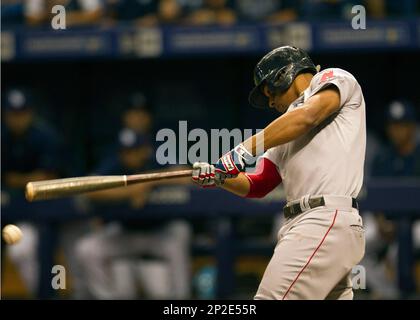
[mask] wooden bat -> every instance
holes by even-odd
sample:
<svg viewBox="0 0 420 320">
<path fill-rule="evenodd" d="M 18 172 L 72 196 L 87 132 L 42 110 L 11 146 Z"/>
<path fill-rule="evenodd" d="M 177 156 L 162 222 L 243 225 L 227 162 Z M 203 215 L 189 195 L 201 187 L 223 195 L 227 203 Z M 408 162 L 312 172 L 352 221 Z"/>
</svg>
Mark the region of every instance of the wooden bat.
<svg viewBox="0 0 420 320">
<path fill-rule="evenodd" d="M 181 170 L 179 171 L 151 173 L 131 175 L 98 176 L 78 177 L 31 182 L 26 185 L 25 192 L 26 199 L 30 202 L 38 200 L 43 200 L 62 197 L 70 196 L 83 193 L 101 190 L 119 187 L 123 187 L 134 184 L 166 179 L 186 177 L 191 176 L 193 170 Z"/>
</svg>

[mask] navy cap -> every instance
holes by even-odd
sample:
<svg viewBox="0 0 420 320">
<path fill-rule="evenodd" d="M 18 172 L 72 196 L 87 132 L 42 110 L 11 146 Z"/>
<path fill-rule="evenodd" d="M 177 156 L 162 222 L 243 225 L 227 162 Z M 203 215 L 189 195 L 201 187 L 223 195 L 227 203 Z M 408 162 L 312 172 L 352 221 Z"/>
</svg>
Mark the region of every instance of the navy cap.
<svg viewBox="0 0 420 320">
<path fill-rule="evenodd" d="M 118 144 L 121 149 L 126 149 L 139 147 L 144 146 L 149 146 L 151 145 L 150 138 L 149 136 L 143 134 L 139 134 L 132 130 L 127 128 L 125 128 L 120 131 L 118 138 Z"/>
<path fill-rule="evenodd" d="M 26 91 L 22 89 L 20 89 L 14 88 L 16 89 L 11 89 L 6 91 L 2 98 L 2 103 L 3 107 L 7 110 L 14 111 L 19 111 L 29 109 L 31 106 L 31 99 L 30 94 Z"/>
<path fill-rule="evenodd" d="M 387 122 L 416 122 L 416 112 L 414 107 L 410 102 L 402 100 L 395 100 L 388 105 L 386 112 L 386 118 Z"/>
</svg>

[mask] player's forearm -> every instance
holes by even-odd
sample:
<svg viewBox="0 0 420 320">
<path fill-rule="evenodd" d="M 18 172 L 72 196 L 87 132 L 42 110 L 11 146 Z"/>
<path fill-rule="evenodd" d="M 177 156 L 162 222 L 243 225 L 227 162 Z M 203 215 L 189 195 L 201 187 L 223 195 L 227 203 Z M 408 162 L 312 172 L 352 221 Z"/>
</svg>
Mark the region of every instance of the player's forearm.
<svg viewBox="0 0 420 320">
<path fill-rule="evenodd" d="M 243 144 L 248 151 L 255 155 L 260 152 L 265 151 L 273 147 L 287 143 L 307 133 L 314 128 L 330 116 L 338 111 L 340 107 L 340 93 L 336 87 L 329 87 L 321 91 L 307 100 L 303 106 L 287 113 L 281 116 L 268 125 L 264 130 L 246 140 Z"/>
<path fill-rule="evenodd" d="M 311 115 L 306 112 L 305 108 L 301 108 L 285 114 L 275 120 L 271 123 L 263 130 L 246 140 L 244 143 L 245 148 L 250 151 L 253 155 L 257 155 L 257 153 L 265 151 L 273 147 L 287 143 L 305 134 L 315 127 L 316 123 Z"/>
<path fill-rule="evenodd" d="M 244 173 L 240 173 L 236 178 L 232 178 L 226 179 L 224 183 L 221 187 L 222 188 L 226 190 L 239 196 L 244 197 L 249 194 L 250 188 L 250 183 L 248 179 L 245 175 Z"/>
</svg>

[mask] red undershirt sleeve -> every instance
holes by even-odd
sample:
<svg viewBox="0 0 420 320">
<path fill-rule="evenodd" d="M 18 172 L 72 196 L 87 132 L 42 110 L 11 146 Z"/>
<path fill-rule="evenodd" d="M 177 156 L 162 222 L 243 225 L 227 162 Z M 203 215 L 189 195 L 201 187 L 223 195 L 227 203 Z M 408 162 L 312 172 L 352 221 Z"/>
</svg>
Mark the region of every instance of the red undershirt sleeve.
<svg viewBox="0 0 420 320">
<path fill-rule="evenodd" d="M 262 198 L 270 192 L 277 186 L 281 183 L 282 179 L 278 171 L 276 166 L 273 162 L 266 158 L 262 158 L 258 163 L 256 169 L 254 173 L 244 173 L 250 182 L 250 189 L 249 193 L 244 197 L 248 198 Z"/>
</svg>

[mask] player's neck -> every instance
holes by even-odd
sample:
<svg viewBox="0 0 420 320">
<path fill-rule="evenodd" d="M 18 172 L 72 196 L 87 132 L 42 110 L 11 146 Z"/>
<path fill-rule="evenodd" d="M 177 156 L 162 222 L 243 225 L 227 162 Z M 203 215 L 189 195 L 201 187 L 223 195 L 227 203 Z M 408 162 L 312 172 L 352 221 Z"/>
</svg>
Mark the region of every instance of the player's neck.
<svg viewBox="0 0 420 320">
<path fill-rule="evenodd" d="M 304 74 L 300 74 L 295 78 L 294 85 L 294 90 L 297 97 L 301 96 L 304 92 L 309 86 L 313 77 L 313 74 L 309 73 L 302 73 Z"/>
</svg>

